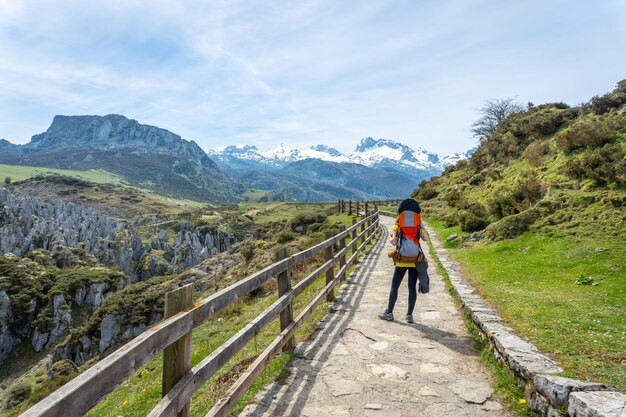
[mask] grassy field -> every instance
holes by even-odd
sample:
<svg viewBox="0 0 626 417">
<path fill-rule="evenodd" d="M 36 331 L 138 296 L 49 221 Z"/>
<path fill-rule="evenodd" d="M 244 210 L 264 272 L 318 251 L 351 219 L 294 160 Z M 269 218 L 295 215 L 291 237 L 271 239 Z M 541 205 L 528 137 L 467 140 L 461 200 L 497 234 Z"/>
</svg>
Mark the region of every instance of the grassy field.
<svg viewBox="0 0 626 417">
<path fill-rule="evenodd" d="M 514 240 L 481 243 L 466 247 L 458 245 L 458 241 L 446 244 L 452 254 L 463 266 L 464 273 L 485 299 L 493 305 L 514 330 L 554 358 L 565 370 L 564 375 L 609 384 L 626 392 L 626 278 L 624 261 L 626 254 L 623 240 L 609 237 L 603 239 L 581 236 L 561 236 L 557 238 L 538 233 L 528 232 Z M 429 220 L 429 224 L 443 240 L 453 234 L 462 234 L 459 227 L 446 228 L 442 221 Z"/>
<path fill-rule="evenodd" d="M 118 175 L 102 170 L 91 170 L 85 171 L 58 169 L 43 167 L 36 167 L 13 165 L 8 165 L 0 164 L 0 178 L 3 182 L 6 177 L 10 177 L 11 182 L 20 181 L 40 175 L 55 174 L 79 178 L 86 181 L 90 181 L 96 183 L 122 184 L 122 181 Z"/>
</svg>

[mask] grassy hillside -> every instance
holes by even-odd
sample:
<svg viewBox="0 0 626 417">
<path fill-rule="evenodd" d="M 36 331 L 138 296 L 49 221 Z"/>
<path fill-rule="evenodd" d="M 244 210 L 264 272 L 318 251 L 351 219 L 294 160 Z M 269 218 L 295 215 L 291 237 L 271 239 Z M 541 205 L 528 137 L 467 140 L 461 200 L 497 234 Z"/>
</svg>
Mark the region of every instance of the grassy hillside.
<svg viewBox="0 0 626 417">
<path fill-rule="evenodd" d="M 626 79 L 614 91 L 575 108 L 559 103 L 541 105 L 510 115 L 491 136 L 484 140 L 471 158 L 447 169 L 442 175 L 421 183 L 413 195 L 422 203 L 427 220 L 444 240 L 454 234 L 459 237 L 446 242 L 453 254 L 463 264 L 465 273 L 486 300 L 492 303 L 512 328 L 556 359 L 566 370 L 565 375 L 607 383 L 626 391 L 626 264 Z"/>
<path fill-rule="evenodd" d="M 101 170 L 88 170 L 84 171 L 76 170 L 58 169 L 42 167 L 36 167 L 16 165 L 10 165 L 0 164 L 0 178 L 3 182 L 7 177 L 13 182 L 20 181 L 42 175 L 56 174 L 75 178 L 96 183 L 109 184 L 119 184 L 123 182 L 120 177 L 107 171 Z"/>
</svg>

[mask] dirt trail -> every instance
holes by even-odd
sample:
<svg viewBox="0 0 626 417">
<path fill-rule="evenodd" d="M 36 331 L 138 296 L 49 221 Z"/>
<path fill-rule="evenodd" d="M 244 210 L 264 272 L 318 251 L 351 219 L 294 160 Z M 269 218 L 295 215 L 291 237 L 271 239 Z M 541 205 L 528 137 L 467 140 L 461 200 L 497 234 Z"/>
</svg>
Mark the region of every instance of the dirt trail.
<svg viewBox="0 0 626 417">
<path fill-rule="evenodd" d="M 320 324 L 321 329 L 307 341 L 296 348 L 296 358 L 289 369 L 290 374 L 285 381 L 272 384 L 257 396 L 257 403 L 247 407 L 240 416 L 298 416 L 393 417 L 416 416 L 434 417 L 507 416 L 502 406 L 495 400 L 490 384 L 491 377 L 480 363 L 477 352 L 451 296 L 446 292 L 443 282 L 431 262 L 431 292 L 426 295 L 419 294 L 414 315 L 416 324 L 405 323 L 407 299 L 406 277 L 400 289 L 394 312 L 396 319 L 392 322 L 381 321 L 376 315 L 386 307 L 393 266 L 386 254 L 390 247 L 385 239 L 381 239 L 359 265 L 358 270 L 348 278 L 334 304 L 333 310 Z M 390 218 L 381 217 L 382 223 L 388 230 L 394 221 Z"/>
<path fill-rule="evenodd" d="M 285 204 L 287 204 L 283 202 L 278 202 L 280 203 L 271 204 L 259 209 L 253 209 L 248 211 L 243 215 L 256 216 L 259 212 L 260 211 L 269 211 L 275 208 Z"/>
</svg>

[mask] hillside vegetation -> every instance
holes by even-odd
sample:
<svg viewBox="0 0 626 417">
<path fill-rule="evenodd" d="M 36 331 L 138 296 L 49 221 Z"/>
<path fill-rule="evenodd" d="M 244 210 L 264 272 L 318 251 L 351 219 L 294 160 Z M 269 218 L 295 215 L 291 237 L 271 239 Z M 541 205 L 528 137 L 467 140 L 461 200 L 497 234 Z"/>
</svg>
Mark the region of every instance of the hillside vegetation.
<svg viewBox="0 0 626 417">
<path fill-rule="evenodd" d="M 484 297 L 494 305 L 513 328 L 556 359 L 566 370 L 566 375 L 607 383 L 626 390 L 626 265 L 626 79 L 611 92 L 576 107 L 555 103 L 532 106 L 510 115 L 482 142 L 471 158 L 446 169 L 442 175 L 423 182 L 413 194 L 423 205 L 426 218 L 442 238 L 452 238 L 446 243 L 464 266 L 465 273 Z"/>
</svg>

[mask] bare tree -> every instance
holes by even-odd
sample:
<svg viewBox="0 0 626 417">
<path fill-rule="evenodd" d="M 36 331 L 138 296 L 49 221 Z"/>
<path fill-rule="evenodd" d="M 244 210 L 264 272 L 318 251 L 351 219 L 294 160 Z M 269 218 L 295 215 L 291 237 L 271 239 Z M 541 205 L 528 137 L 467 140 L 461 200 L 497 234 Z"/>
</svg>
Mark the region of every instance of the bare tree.
<svg viewBox="0 0 626 417">
<path fill-rule="evenodd" d="M 474 136 L 478 138 L 482 141 L 488 138 L 494 133 L 497 126 L 511 114 L 523 110 L 523 106 L 515 102 L 513 98 L 508 98 L 506 99 L 492 99 L 486 102 L 480 110 L 481 116 L 477 121 L 472 124 L 471 130 Z"/>
</svg>

